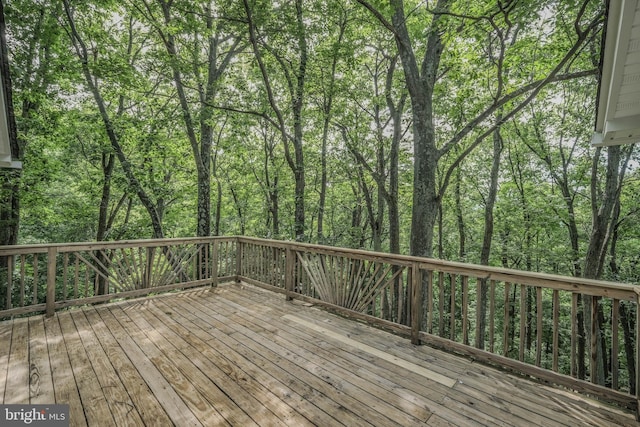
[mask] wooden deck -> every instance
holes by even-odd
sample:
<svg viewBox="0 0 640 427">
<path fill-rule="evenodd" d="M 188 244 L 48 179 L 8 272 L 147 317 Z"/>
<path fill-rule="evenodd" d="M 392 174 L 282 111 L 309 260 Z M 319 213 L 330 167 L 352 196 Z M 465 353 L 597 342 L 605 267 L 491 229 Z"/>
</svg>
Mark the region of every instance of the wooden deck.
<svg viewBox="0 0 640 427">
<path fill-rule="evenodd" d="M 637 425 L 632 414 L 571 393 L 534 383 L 426 346 L 415 347 L 407 340 L 353 321 L 347 320 L 298 302 L 285 302 L 284 296 L 246 285 L 233 284 L 62 312 L 49 319 L 39 316 L 0 323 L 0 403 L 70 403 L 71 425 L 107 426 L 222 425 L 242 426 L 305 425 L 385 426 L 398 425 L 466 426 L 485 425 L 516 426 Z"/>
</svg>

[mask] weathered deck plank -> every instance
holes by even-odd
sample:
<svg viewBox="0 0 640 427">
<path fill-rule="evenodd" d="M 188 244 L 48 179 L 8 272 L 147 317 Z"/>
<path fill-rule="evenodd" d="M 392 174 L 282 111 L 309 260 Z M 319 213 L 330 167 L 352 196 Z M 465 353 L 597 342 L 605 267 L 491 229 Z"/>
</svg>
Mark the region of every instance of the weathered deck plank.
<svg viewBox="0 0 640 427">
<path fill-rule="evenodd" d="M 80 397 L 77 384 L 74 378 L 65 342 L 60 327 L 58 316 L 44 319 L 44 323 L 50 357 L 50 364 L 52 380 L 54 385 L 55 398 L 55 402 L 67 403 L 69 406 L 71 425 L 78 426 L 86 426 L 87 422 Z"/>
<path fill-rule="evenodd" d="M 29 403 L 29 354 L 28 319 L 20 319 L 13 322 L 13 328 L 10 345 L 11 350 L 8 361 L 6 388 L 4 398 L 6 403 L 11 404 L 18 404 Z"/>
<path fill-rule="evenodd" d="M 164 377 L 157 366 L 152 363 L 138 346 L 134 340 L 134 338 L 127 333 L 107 307 L 101 307 L 98 311 L 99 316 L 117 341 L 119 345 L 131 361 L 131 368 L 137 370 L 169 417 L 175 425 L 196 426 L 202 427 L 202 425 L 196 416 L 189 408 L 182 399 L 175 391 L 172 386 Z M 144 410 L 139 412 L 144 415 Z"/>
<path fill-rule="evenodd" d="M 172 330 L 178 323 L 172 318 L 164 323 L 170 330 L 163 332 L 170 341 L 184 352 L 185 356 L 190 357 L 194 364 L 214 382 L 217 387 L 237 405 L 238 412 L 233 419 L 228 419 L 233 425 L 258 426 L 261 420 L 276 417 L 285 425 L 291 425 L 300 426 L 311 425 L 307 419 L 299 414 L 295 409 L 284 402 L 269 389 L 249 376 L 236 365 L 229 362 L 222 354 L 217 354 L 210 350 L 209 346 L 200 340 L 190 339 L 190 332 L 184 329 Z M 160 328 L 162 324 L 159 317 L 149 321 L 156 328 Z M 151 308 L 148 313 L 158 316 L 162 316 L 163 312 L 155 308 Z M 253 396 L 261 396 L 260 400 Z"/>
<path fill-rule="evenodd" d="M 554 426 L 590 425 L 595 426 L 621 425 L 638 426 L 631 414 L 566 391 L 550 388 L 425 346 L 415 347 L 407 340 L 302 304 L 285 302 L 283 296 L 250 286 L 226 285 L 214 290 L 208 288 L 58 313 L 52 318 L 36 317 L 0 322 L 0 403 L 70 403 L 71 425 L 243 425 L 305 425 L 386 426 L 409 425 L 450 426 L 494 425 L 507 426 L 535 425 Z"/>
<path fill-rule="evenodd" d="M 450 388 L 437 381 L 430 381 L 422 376 L 409 374 L 415 369 L 409 362 L 404 363 L 405 368 L 387 360 L 378 358 L 370 353 L 362 350 L 362 346 L 352 347 L 340 345 L 345 341 L 340 341 L 332 343 L 316 331 L 299 328 L 295 323 L 284 322 L 280 324 L 278 334 L 289 340 L 289 346 L 293 344 L 307 348 L 315 354 L 347 370 L 344 374 L 359 377 L 368 384 L 375 385 L 383 390 L 396 396 L 391 396 L 389 400 L 405 410 L 411 409 L 413 405 L 428 410 L 460 425 L 483 425 L 474 419 L 466 417 L 441 403 L 443 397 Z M 273 317 L 273 310 L 280 310 L 276 301 L 268 301 L 262 295 L 252 294 L 256 298 L 255 303 L 265 305 L 269 304 L 269 316 Z M 237 300 L 236 295 L 226 293 L 222 296 L 226 301 Z M 500 420 L 493 420 L 493 425 L 500 425 Z M 283 317 L 288 315 L 283 311 L 277 314 Z M 305 306 L 305 314 L 309 315 L 308 310 Z M 264 321 L 268 321 L 268 317 L 263 317 Z M 260 310 L 256 308 L 255 312 Z"/>
<path fill-rule="evenodd" d="M 454 420 L 461 425 L 471 425 L 482 419 L 480 424 L 503 425 L 520 425 L 528 420 L 514 416 L 506 420 L 495 417 L 495 411 L 492 406 L 484 405 L 482 401 L 472 401 L 467 397 L 459 398 L 461 404 L 471 408 L 472 419 L 463 415 L 470 411 L 450 409 L 459 405 L 450 396 L 458 393 L 449 393 L 448 387 L 436 381 L 425 381 L 417 375 L 407 375 L 407 371 L 415 372 L 414 364 L 405 360 L 402 365 L 377 358 L 366 351 L 362 351 L 363 346 L 350 347 L 340 347 L 335 344 L 331 344 L 324 340 L 322 334 L 299 330 L 291 325 L 282 324 L 281 329 L 297 337 L 297 342 L 315 349 L 316 353 L 348 369 L 355 375 L 372 384 L 376 384 L 392 393 L 397 393 L 404 399 L 410 399 L 415 403 L 428 401 L 429 409 L 450 421 Z M 221 296 L 227 300 L 236 298 L 236 294 L 225 294 Z M 256 294 L 260 298 L 253 301 L 258 304 L 265 304 L 265 298 Z M 387 341 L 381 345 L 387 348 L 390 344 L 389 335 Z M 348 333 L 351 338 L 361 333 L 353 334 L 350 329 Z M 290 315 L 282 312 L 283 319 L 288 319 Z M 278 306 L 271 305 L 270 310 L 278 309 Z M 457 385 L 460 381 L 454 380 L 453 383 Z M 309 309 L 304 312 L 309 316 Z M 324 321 L 315 319 L 319 323 Z"/>
<path fill-rule="evenodd" d="M 412 363 L 421 364 L 444 375 L 460 379 L 453 388 L 462 392 L 448 395 L 454 399 L 468 399 L 475 398 L 501 409 L 502 417 L 520 415 L 520 422 L 517 418 L 513 421 L 518 426 L 523 422 L 544 424 L 550 420 L 559 425 L 575 426 L 576 421 L 580 421 L 581 425 L 623 425 L 628 419 L 628 414 L 623 411 L 570 392 L 541 386 L 535 383 L 494 369 L 489 369 L 484 365 L 470 362 L 466 359 L 425 346 L 417 348 L 406 339 L 393 339 L 391 344 L 389 334 L 356 322 L 349 322 L 347 327 L 350 338 L 360 339 Z M 282 305 L 270 298 L 264 297 L 272 294 L 259 288 L 247 287 L 251 292 L 242 296 L 253 299 L 257 304 L 267 304 L 272 309 L 282 310 Z M 336 322 L 342 324 L 342 320 L 335 316 L 327 316 L 323 310 L 308 310 L 303 306 L 302 313 L 319 323 L 339 327 Z M 296 312 L 296 308 L 290 307 L 284 314 Z M 232 294 L 223 294 L 224 298 L 238 298 Z M 467 404 L 479 410 L 478 402 Z M 536 412 L 531 412 L 532 402 L 537 405 Z M 489 389 L 486 384 L 492 384 Z"/>
<path fill-rule="evenodd" d="M 272 326 L 265 323 L 259 324 L 238 314 L 228 311 L 217 304 L 216 309 L 223 315 L 229 318 L 240 333 L 253 340 L 257 341 L 276 354 L 280 355 L 301 368 L 306 368 L 298 378 L 304 381 L 310 374 L 323 381 L 341 392 L 343 400 L 350 403 L 363 408 L 362 417 L 374 417 L 379 425 L 421 425 L 431 416 L 427 410 L 419 414 L 422 419 L 414 415 L 411 410 L 401 410 L 387 402 L 387 399 L 380 399 L 376 394 L 378 390 L 334 363 L 322 363 L 314 352 L 310 352 L 297 345 L 284 342 L 279 339 L 277 326 Z"/>
<path fill-rule="evenodd" d="M 134 406 L 147 425 L 169 425 L 172 423 L 170 418 L 149 387 L 136 368 L 134 363 L 127 354 L 118 343 L 98 314 L 95 309 L 88 309 L 84 311 L 85 315 L 101 345 L 127 391 L 130 398 Z"/>
<path fill-rule="evenodd" d="M 77 328 L 83 346 L 90 361 L 101 389 L 109 407 L 109 411 L 113 417 L 116 425 L 139 426 L 143 426 L 144 424 L 123 383 L 114 368 L 110 359 L 105 352 L 87 320 L 84 311 L 75 310 L 71 312 L 73 321 Z"/>
<path fill-rule="evenodd" d="M 241 366 L 245 372 L 251 372 L 263 385 L 272 384 L 271 390 L 277 390 L 282 397 L 288 401 L 295 402 L 301 413 L 317 425 L 338 423 L 349 426 L 371 426 L 371 424 L 359 417 L 324 393 L 308 384 L 291 377 L 291 372 L 285 360 L 279 357 L 268 357 L 258 345 L 253 346 L 251 341 L 244 341 L 242 334 L 234 334 L 235 330 L 216 320 L 206 316 L 200 311 L 197 316 L 186 310 L 189 306 L 180 307 L 184 319 L 188 319 L 190 331 L 197 334 L 213 348 L 217 348 L 237 366 Z"/>
<path fill-rule="evenodd" d="M 5 400 L 5 392 L 7 380 L 7 375 L 9 364 L 10 351 L 11 347 L 10 345 L 12 336 L 12 326 L 13 322 L 11 320 L 0 323 L 0 343 L 3 345 L 0 345 L 0 400 Z"/>
<path fill-rule="evenodd" d="M 82 408 L 86 417 L 87 424 L 92 425 L 115 425 L 115 420 L 109 407 L 104 392 L 99 383 L 98 378 L 91 364 L 91 360 L 82 344 L 79 334 L 87 331 L 78 331 L 69 312 L 58 315 L 61 330 L 65 343 L 72 372 L 67 372 L 67 374 L 73 374 L 82 403 Z"/>
<path fill-rule="evenodd" d="M 156 331 L 150 330 L 148 335 L 128 317 L 124 310 L 117 305 L 113 305 L 109 308 L 112 314 L 140 348 L 148 359 L 160 372 L 182 399 L 197 418 L 204 425 L 228 425 L 220 413 L 184 374 L 177 363 L 171 357 L 167 357 L 162 351 L 148 336 L 158 335 Z M 136 311 L 129 308 L 129 312 Z"/>
<path fill-rule="evenodd" d="M 229 378 L 219 375 L 217 382 L 227 392 L 233 391 L 234 395 L 242 393 L 241 387 L 250 396 L 240 397 L 245 407 L 258 424 L 260 420 L 259 411 L 255 410 L 262 404 L 252 396 L 265 396 L 269 407 L 276 406 L 274 413 L 280 412 L 278 407 L 286 407 L 283 420 L 296 425 L 307 424 L 317 424 L 326 419 L 326 414 L 309 403 L 309 402 L 279 381 L 265 372 L 246 358 L 242 357 L 218 340 L 212 340 L 210 335 L 185 318 L 173 318 L 170 326 L 177 334 L 181 336 L 207 359 L 215 361 L 214 369 L 218 370 Z M 295 407 L 303 419 L 290 413 Z M 167 307 L 176 310 L 176 306 Z"/>
<path fill-rule="evenodd" d="M 48 347 L 43 318 L 39 316 L 29 318 L 29 344 L 30 394 L 30 403 L 39 404 L 47 404 L 55 400 Z"/>
</svg>

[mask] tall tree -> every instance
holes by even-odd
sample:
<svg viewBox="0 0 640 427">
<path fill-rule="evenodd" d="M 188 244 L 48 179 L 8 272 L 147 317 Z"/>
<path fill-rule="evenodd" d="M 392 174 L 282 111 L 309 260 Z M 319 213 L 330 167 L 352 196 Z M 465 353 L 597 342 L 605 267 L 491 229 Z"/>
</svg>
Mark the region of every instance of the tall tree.
<svg viewBox="0 0 640 427">
<path fill-rule="evenodd" d="M 172 0 L 158 0 L 153 3 L 146 0 L 142 0 L 143 8 L 134 4 L 156 31 L 168 54 L 172 79 L 177 93 L 185 129 L 191 148 L 197 172 L 197 236 L 207 236 L 211 234 L 211 163 L 215 129 L 214 118 L 214 106 L 218 86 L 233 59 L 243 48 L 241 35 L 236 34 L 225 16 L 229 5 L 222 2 L 215 4 L 211 2 L 188 4 L 181 4 L 179 10 Z M 195 96 L 188 96 L 192 90 Z"/>
<path fill-rule="evenodd" d="M 321 86 L 322 84 L 319 104 L 322 114 L 321 160 L 320 161 L 321 174 L 318 207 L 317 229 L 318 239 L 321 244 L 325 241 L 324 222 L 327 190 L 328 174 L 328 170 L 327 161 L 331 122 L 334 115 L 334 100 L 337 94 L 337 67 L 341 57 L 341 50 L 346 29 L 349 22 L 349 13 L 342 3 L 327 5 L 336 9 L 329 9 L 328 12 L 334 10 L 338 13 L 336 25 L 337 27 L 337 35 L 329 48 L 328 57 L 329 67 L 328 74 L 326 70 L 327 66 L 323 63 L 319 63 Z"/>
<path fill-rule="evenodd" d="M 99 87 L 99 79 L 96 74 L 96 70 L 92 70 L 91 65 L 99 56 L 98 51 L 94 51 L 91 55 L 87 46 L 77 27 L 74 11 L 67 0 L 63 1 L 70 40 L 81 63 L 82 72 L 86 84 L 93 97 L 100 114 L 107 136 L 131 187 L 136 193 L 150 216 L 154 238 L 160 238 L 164 237 L 161 218 L 156 205 L 142 185 L 121 144 L 117 131 Z"/>
<path fill-rule="evenodd" d="M 414 174 L 411 234 L 411 251 L 413 255 L 428 256 L 432 254 L 433 231 L 443 193 L 447 188 L 450 178 L 461 161 L 502 123 L 485 124 L 488 118 L 501 108 L 506 107 L 501 122 L 509 120 L 524 108 L 548 83 L 593 73 L 593 70 L 571 72 L 567 69 L 581 52 L 585 44 L 590 41 L 603 22 L 603 14 L 601 10 L 589 19 L 585 15 L 593 0 L 584 0 L 573 20 L 575 35 L 564 52 L 542 77 L 533 73 L 535 80 L 522 83 L 519 87 L 513 87 L 496 100 L 490 98 L 474 117 L 458 130 L 442 145 L 438 147 L 434 122 L 434 93 L 441 70 L 440 66 L 445 46 L 445 34 L 453 28 L 448 22 L 447 17 L 471 20 L 475 23 L 486 22 L 495 27 L 499 22 L 507 24 L 518 16 L 518 2 L 498 3 L 477 15 L 452 12 L 453 0 L 438 0 L 434 8 L 426 11 L 433 17 L 426 33 L 426 41 L 416 38 L 410 28 L 410 24 L 420 12 L 424 13 L 427 6 L 418 5 L 407 14 L 404 0 L 390 0 L 390 21 L 383 8 L 375 8 L 372 3 L 365 0 L 357 1 L 371 12 L 382 25 L 392 33 L 402 62 L 412 107 L 413 123 Z M 436 175 L 439 161 L 474 132 L 477 132 L 471 142 L 457 155 L 445 172 L 441 185 L 437 184 Z M 418 46 L 425 46 L 421 54 Z M 521 13 L 519 19 L 523 18 L 526 13 Z M 478 132 L 478 128 L 484 125 L 483 130 Z M 523 11 L 528 11 L 528 7 L 522 7 Z"/>
<path fill-rule="evenodd" d="M 294 221 L 294 236 L 297 241 L 305 241 L 305 189 L 306 185 L 303 143 L 303 109 L 305 101 L 305 85 L 307 73 L 308 50 L 302 0 L 295 0 L 293 17 L 286 13 L 281 17 L 292 20 L 291 40 L 284 40 L 280 42 L 293 44 L 292 50 L 297 53 L 296 58 L 285 57 L 283 52 L 287 50 L 284 46 L 274 46 L 268 42 L 268 38 L 259 36 L 256 18 L 256 4 L 251 5 L 248 0 L 243 1 L 249 32 L 249 38 L 261 75 L 271 109 L 276 118 L 270 122 L 281 132 L 281 138 L 284 148 L 286 161 L 293 174 L 295 182 Z M 265 63 L 263 49 L 271 54 L 280 68 L 285 80 L 285 86 L 289 96 L 288 103 L 292 123 L 290 127 L 286 125 L 285 113 L 280 106 L 280 102 L 274 90 L 273 78 Z M 289 146 L 293 144 L 293 156 Z"/>
</svg>

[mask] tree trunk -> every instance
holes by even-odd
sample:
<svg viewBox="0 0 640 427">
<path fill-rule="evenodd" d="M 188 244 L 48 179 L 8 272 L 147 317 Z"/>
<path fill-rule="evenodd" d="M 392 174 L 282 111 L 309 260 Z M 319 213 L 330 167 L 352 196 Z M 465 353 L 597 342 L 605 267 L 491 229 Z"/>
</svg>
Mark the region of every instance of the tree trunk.
<svg viewBox="0 0 640 427">
<path fill-rule="evenodd" d="M 81 62 L 82 72 L 85 78 L 86 84 L 93 96 L 104 124 L 107 135 L 131 187 L 135 190 L 140 200 L 150 216 L 152 224 L 153 234 L 153 238 L 164 238 L 163 234 L 162 225 L 155 206 L 135 175 L 133 169 L 120 145 L 119 139 L 106 108 L 106 105 L 90 71 L 88 63 L 89 57 L 86 46 L 76 28 L 71 9 L 68 0 L 64 0 L 63 2 L 70 31 L 70 35 L 77 54 Z"/>
<path fill-rule="evenodd" d="M 493 138 L 493 158 L 490 176 L 490 182 L 488 194 L 485 203 L 484 230 L 483 241 L 480 256 L 480 265 L 489 265 L 492 244 L 494 225 L 494 218 L 493 213 L 499 185 L 498 180 L 502 151 L 504 146 L 499 127 L 494 131 Z M 484 349 L 485 333 L 486 328 L 487 294 L 487 281 L 482 279 L 479 283 L 480 289 L 480 299 L 478 302 L 478 313 L 479 334 L 476 343 L 477 348 Z"/>
<path fill-rule="evenodd" d="M 601 277 L 606 251 L 610 237 L 610 227 L 612 214 L 620 195 L 620 188 L 627 162 L 623 162 L 623 167 L 621 172 L 622 150 L 620 146 L 613 146 L 608 148 L 605 182 L 602 194 L 599 194 L 598 176 L 597 172 L 602 148 L 597 148 L 593 159 L 592 168 L 591 196 L 592 204 L 592 228 L 588 245 L 585 256 L 584 269 L 584 278 L 597 279 Z M 584 296 L 585 320 L 594 319 L 595 324 L 589 328 L 585 328 L 590 346 L 596 353 L 591 355 L 595 362 L 596 366 L 592 368 L 592 376 L 591 381 L 601 385 L 605 384 L 607 374 L 606 369 L 606 344 L 602 337 L 604 325 L 602 324 L 600 315 L 592 316 L 592 297 Z M 595 336 L 590 332 L 595 330 Z M 601 201 L 600 207 L 596 204 Z"/>
<path fill-rule="evenodd" d="M 461 187 L 462 173 L 461 169 L 458 169 L 454 188 L 455 202 L 455 210 L 457 227 L 458 231 L 459 241 L 459 250 L 458 257 L 460 262 L 464 262 L 466 258 L 466 249 L 465 244 L 466 240 L 464 218 L 463 213 L 461 191 Z"/>
<path fill-rule="evenodd" d="M 199 139 L 196 133 L 195 124 L 185 89 L 180 64 L 180 59 L 174 34 L 170 31 L 164 32 L 158 24 L 156 27 L 171 59 L 172 76 L 179 100 L 186 132 L 192 149 L 197 172 L 197 236 L 205 237 L 211 235 L 211 148 L 213 144 L 213 104 L 215 96 L 215 83 L 223 73 L 230 60 L 235 56 L 237 43 L 232 46 L 219 65 L 217 55 L 221 36 L 215 28 L 210 3 L 204 7 L 207 30 L 210 34 L 207 40 L 207 72 L 204 84 L 199 85 L 198 92 L 200 103 L 199 116 Z M 164 22 L 165 26 L 171 27 L 173 19 L 171 12 L 171 2 L 158 1 L 163 10 Z M 198 37 L 196 36 L 194 49 L 198 48 Z"/>
<path fill-rule="evenodd" d="M 636 373 L 634 346 L 635 314 L 628 307 L 634 306 L 624 301 L 620 301 L 619 309 L 620 317 L 620 324 L 622 325 L 623 333 L 625 355 L 628 377 L 628 386 L 631 394 L 635 395 L 635 371 Z M 616 250 L 617 246 L 619 227 L 623 221 L 619 221 L 620 213 L 620 201 L 619 197 L 615 204 L 611 222 L 612 226 L 612 230 L 610 249 L 610 260 L 609 265 L 613 277 L 617 279 L 619 272 L 617 262 L 617 254 Z M 617 355 L 613 355 L 611 363 L 618 363 Z M 617 325 L 612 325 L 612 327 L 617 327 Z"/>
<path fill-rule="evenodd" d="M 317 230 L 319 243 L 323 244 L 325 242 L 324 229 L 324 215 L 326 200 L 327 178 L 327 145 L 332 114 L 332 108 L 334 96 L 336 75 L 336 71 L 339 57 L 338 52 L 342 42 L 347 23 L 347 18 L 345 14 L 340 18 L 338 37 L 332 52 L 331 67 L 331 73 L 329 79 L 329 86 L 326 93 L 323 93 L 323 102 L 322 106 L 323 114 L 323 125 L 321 155 L 321 174 Z"/>
<path fill-rule="evenodd" d="M 111 179 L 115 162 L 115 155 L 112 153 L 103 153 L 102 158 L 103 181 L 102 190 L 102 194 L 99 209 L 98 226 L 96 236 L 96 241 L 104 241 L 108 232 L 109 224 L 109 214 L 108 210 L 111 196 Z M 102 274 L 98 276 L 98 294 L 103 295 L 107 293 L 108 289 L 108 282 L 106 278 L 108 272 L 103 270 L 102 266 L 107 265 L 106 261 L 106 257 L 103 251 L 99 251 L 97 255 L 98 259 L 98 267 Z"/>
<path fill-rule="evenodd" d="M 427 39 L 427 45 L 420 69 L 411 42 L 411 38 L 407 27 L 403 1 L 399 0 L 391 0 L 393 13 L 392 22 L 396 44 L 402 63 L 412 108 L 414 143 L 414 175 L 410 251 L 411 255 L 428 257 L 432 255 L 434 231 L 440 200 L 437 193 L 436 171 L 439 154 L 435 141 L 435 133 L 433 119 L 433 92 L 443 48 L 441 34 L 437 27 L 442 14 L 434 14 Z M 438 0 L 435 10 L 445 12 L 450 8 L 450 0 Z"/>
<path fill-rule="evenodd" d="M 16 245 L 18 240 L 20 212 L 20 182 L 22 174 L 21 169 L 0 169 L 0 245 Z M 10 147 L 13 160 L 22 160 L 22 145 L 18 138 L 13 105 L 12 86 L 9 70 L 9 64 L 3 3 L 0 1 L 0 71 L 2 75 L 1 85 L 3 90 L 6 112 Z M 6 268 L 6 258 L 0 258 L 0 268 Z"/>
<path fill-rule="evenodd" d="M 559 74 L 580 52 L 601 24 L 602 13 L 583 24 L 584 11 L 590 0 L 585 0 L 574 22 L 577 38 L 567 52 L 546 77 L 538 81 L 528 83 L 494 101 L 439 149 L 436 145 L 433 118 L 433 94 L 443 48 L 442 37 L 443 31 L 439 28 L 442 17 L 446 15 L 451 5 L 451 0 L 438 0 L 431 11 L 433 18 L 426 37 L 426 45 L 420 67 L 412 46 L 412 40 L 407 27 L 407 18 L 402 0 L 390 0 L 392 16 L 391 23 L 387 20 L 383 13 L 366 0 L 356 0 L 374 15 L 393 35 L 403 65 L 405 80 L 412 104 L 414 147 L 414 173 L 411 236 L 411 254 L 419 256 L 431 256 L 435 224 L 442 195 L 446 188 L 451 176 L 461 161 L 501 124 L 495 123 L 482 133 L 451 163 L 439 188 L 436 187 L 436 169 L 439 159 L 457 145 L 473 130 L 499 109 L 518 97 L 527 94 L 526 98 L 518 103 L 509 112 L 504 114 L 503 121 L 513 117 L 532 101 L 545 86 L 552 82 L 594 74 L 595 70 L 573 73 Z M 492 18 L 485 17 L 493 23 Z"/>
<path fill-rule="evenodd" d="M 295 1 L 299 59 L 298 67 L 293 74 L 296 76 L 295 83 L 292 79 L 288 80 L 288 84 L 291 100 L 291 110 L 293 118 L 293 135 L 291 139 L 286 130 L 284 116 L 275 97 L 267 67 L 264 63 L 258 42 L 257 30 L 253 17 L 253 12 L 248 0 L 242 0 L 247 20 L 250 42 L 261 73 L 271 108 L 276 116 L 277 120 L 275 124 L 280 133 L 284 148 L 286 161 L 294 176 L 295 185 L 294 196 L 294 236 L 297 241 L 305 241 L 305 172 L 304 167 L 302 111 L 304 104 L 304 95 L 307 61 L 307 46 L 303 15 L 302 0 Z M 276 61 L 286 70 L 290 62 L 276 55 Z M 289 145 L 290 139 L 294 148 L 294 157 L 291 156 Z M 290 72 L 284 74 L 290 76 Z"/>
</svg>

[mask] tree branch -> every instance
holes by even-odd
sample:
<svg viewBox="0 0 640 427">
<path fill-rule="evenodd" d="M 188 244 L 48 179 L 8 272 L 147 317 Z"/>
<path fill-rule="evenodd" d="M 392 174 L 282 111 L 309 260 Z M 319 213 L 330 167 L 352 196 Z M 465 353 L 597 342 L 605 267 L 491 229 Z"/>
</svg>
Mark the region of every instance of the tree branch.
<svg viewBox="0 0 640 427">
<path fill-rule="evenodd" d="M 396 37 L 398 37 L 398 33 L 397 33 L 395 28 L 390 21 L 385 18 L 380 11 L 379 11 L 374 7 L 366 0 L 355 0 L 359 3 L 373 14 L 374 17 L 386 28 Z"/>
</svg>

